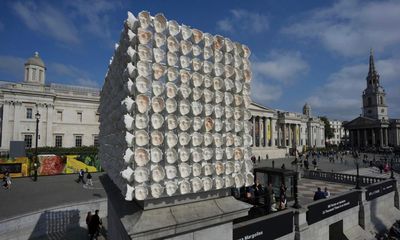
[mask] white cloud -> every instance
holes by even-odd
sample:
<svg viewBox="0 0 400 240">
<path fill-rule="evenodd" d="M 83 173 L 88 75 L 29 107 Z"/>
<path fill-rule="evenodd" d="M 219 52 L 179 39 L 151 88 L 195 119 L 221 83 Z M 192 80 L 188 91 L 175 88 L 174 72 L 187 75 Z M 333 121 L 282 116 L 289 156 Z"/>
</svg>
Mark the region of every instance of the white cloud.
<svg viewBox="0 0 400 240">
<path fill-rule="evenodd" d="M 0 72 L 13 77 L 16 79 L 1 79 L 6 81 L 13 80 L 23 81 L 24 65 L 26 59 L 21 58 L 12 56 L 0 56 Z"/>
<path fill-rule="evenodd" d="M 340 0 L 330 7 L 314 10 L 296 20 L 295 23 L 283 29 L 284 33 L 290 34 L 298 37 L 310 39 L 317 39 L 329 50 L 340 54 L 344 56 L 356 56 L 365 55 L 366 49 L 373 48 L 380 52 L 386 48 L 396 46 L 400 40 L 400 31 L 397 30 L 400 23 L 400 1 L 383 1 L 371 2 L 356 0 L 351 1 L 345 0 Z"/>
<path fill-rule="evenodd" d="M 97 82 L 90 78 L 88 73 L 78 68 L 71 65 L 67 65 L 60 63 L 49 63 L 50 67 L 48 68 L 55 72 L 55 74 L 59 76 L 66 77 L 72 83 L 82 86 L 95 87 L 99 87 L 99 85 Z"/>
<path fill-rule="evenodd" d="M 256 102 L 261 104 L 270 105 L 269 103 L 272 102 L 279 100 L 282 94 L 282 90 L 280 86 L 276 85 L 272 85 L 261 81 L 257 79 L 254 79 L 252 83 L 251 90 L 252 88 L 251 94 L 251 98 Z"/>
<path fill-rule="evenodd" d="M 230 12 L 230 16 L 221 20 L 217 22 L 217 29 L 221 31 L 228 32 L 232 33 L 245 31 L 246 34 L 259 33 L 266 32 L 269 28 L 269 24 L 267 16 L 259 13 L 251 12 L 246 10 L 240 9 L 231 9 Z"/>
<path fill-rule="evenodd" d="M 285 83 L 289 83 L 295 81 L 299 76 L 303 76 L 307 73 L 309 69 L 309 65 L 303 58 L 300 52 L 271 51 L 268 56 L 266 60 L 259 60 L 253 61 L 252 66 L 253 72 L 261 77 Z"/>
<path fill-rule="evenodd" d="M 20 17 L 27 27 L 42 34 L 52 37 L 64 43 L 73 44 L 79 43 L 78 32 L 72 21 L 67 17 L 64 13 L 48 4 L 40 4 L 38 5 L 34 2 L 16 2 L 11 5 L 18 17 Z"/>
</svg>

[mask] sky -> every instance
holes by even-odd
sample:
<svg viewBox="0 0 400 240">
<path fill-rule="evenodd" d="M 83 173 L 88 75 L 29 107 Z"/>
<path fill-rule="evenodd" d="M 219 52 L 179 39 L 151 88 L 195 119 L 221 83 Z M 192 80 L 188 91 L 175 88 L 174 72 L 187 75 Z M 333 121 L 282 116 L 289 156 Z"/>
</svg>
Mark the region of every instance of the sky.
<svg viewBox="0 0 400 240">
<path fill-rule="evenodd" d="M 349 120 L 361 115 L 361 100 L 362 92 L 366 87 L 370 49 L 373 49 L 376 68 L 380 75 L 381 83 L 386 92 L 390 118 L 400 118 L 400 0 L 379 0 L 375 1 L 359 0 L 318 1 L 312 0 L 270 0 L 260 1 L 220 0 L 182 1 L 178 0 L 160 1 L 119 0 L 113 1 L 104 0 L 38 1 L 17 1 L 6 0 L 0 2 L 0 80 L 18 82 L 23 80 L 23 69 L 25 61 L 37 51 L 47 66 L 46 83 L 57 83 L 87 86 L 101 88 L 115 44 L 119 39 L 128 10 L 137 15 L 140 11 L 147 10 L 152 14 L 163 13 L 166 18 L 214 34 L 219 34 L 249 46 L 252 52 L 251 60 L 253 73 L 252 90 L 252 98 L 255 102 L 272 108 L 286 111 L 301 112 L 303 105 L 307 102 L 311 105 L 313 116 L 326 116 L 330 119 Z"/>
</svg>

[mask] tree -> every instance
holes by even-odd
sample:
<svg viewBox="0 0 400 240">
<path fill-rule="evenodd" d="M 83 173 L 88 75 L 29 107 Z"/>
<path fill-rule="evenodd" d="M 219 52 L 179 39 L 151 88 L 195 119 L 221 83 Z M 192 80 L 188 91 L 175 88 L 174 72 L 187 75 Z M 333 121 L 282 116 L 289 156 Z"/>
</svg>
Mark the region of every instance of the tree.
<svg viewBox="0 0 400 240">
<path fill-rule="evenodd" d="M 324 122 L 325 132 L 325 139 L 330 139 L 334 137 L 333 129 L 331 128 L 328 118 L 326 116 L 323 116 L 319 118 Z"/>
</svg>

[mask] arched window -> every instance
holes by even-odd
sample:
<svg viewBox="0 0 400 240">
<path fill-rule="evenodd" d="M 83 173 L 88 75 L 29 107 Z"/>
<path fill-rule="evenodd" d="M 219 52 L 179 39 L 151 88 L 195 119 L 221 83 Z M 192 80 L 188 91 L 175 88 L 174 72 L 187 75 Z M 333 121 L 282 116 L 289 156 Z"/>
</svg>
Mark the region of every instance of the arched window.
<svg viewBox="0 0 400 240">
<path fill-rule="evenodd" d="M 383 96 L 380 96 L 380 104 L 383 104 Z"/>
</svg>

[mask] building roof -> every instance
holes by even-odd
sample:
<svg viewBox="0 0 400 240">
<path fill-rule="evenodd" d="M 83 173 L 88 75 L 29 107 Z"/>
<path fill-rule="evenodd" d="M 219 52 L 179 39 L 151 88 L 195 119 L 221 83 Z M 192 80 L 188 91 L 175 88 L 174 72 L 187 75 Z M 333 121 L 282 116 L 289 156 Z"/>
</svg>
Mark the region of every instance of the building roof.
<svg viewBox="0 0 400 240">
<path fill-rule="evenodd" d="M 43 61 L 40 57 L 38 52 L 35 52 L 35 55 L 33 57 L 29 58 L 25 64 L 26 65 L 32 65 L 39 66 L 45 68 L 45 65 Z"/>
</svg>

